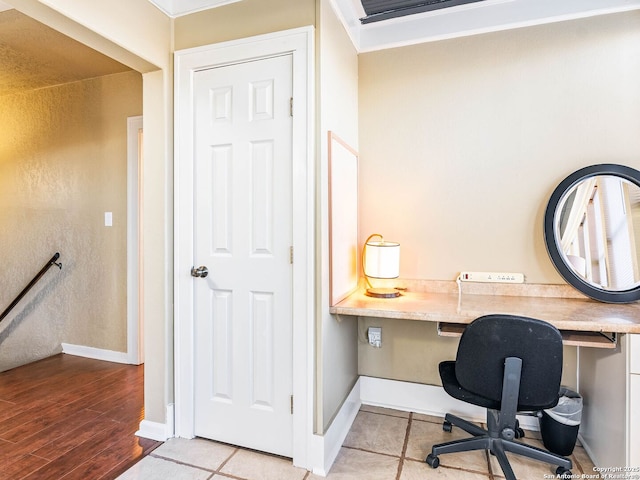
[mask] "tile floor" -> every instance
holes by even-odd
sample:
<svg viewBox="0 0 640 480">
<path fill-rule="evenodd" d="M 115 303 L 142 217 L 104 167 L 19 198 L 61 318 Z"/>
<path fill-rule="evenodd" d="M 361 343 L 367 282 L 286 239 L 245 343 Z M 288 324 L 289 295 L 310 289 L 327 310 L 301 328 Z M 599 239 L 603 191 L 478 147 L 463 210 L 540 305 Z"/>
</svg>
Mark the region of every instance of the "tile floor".
<svg viewBox="0 0 640 480">
<path fill-rule="evenodd" d="M 452 480 L 499 480 L 504 478 L 495 458 L 480 451 L 440 456 L 440 468 L 433 469 L 423 462 L 433 444 L 469 436 L 455 426 L 451 434 L 442 431 L 442 418 L 363 405 L 327 478 L 329 480 L 427 480 L 431 479 Z M 300 468 L 293 467 L 290 460 L 201 439 L 170 439 L 118 478 L 118 480 L 225 480 L 318 480 L 324 478 Z M 555 477 L 553 467 L 508 454 L 518 480 L 536 480 Z M 572 455 L 574 478 L 584 478 L 583 474 L 593 474 L 593 465 L 583 448 L 577 446 Z M 538 432 L 527 432 L 525 442 L 542 447 Z"/>
</svg>

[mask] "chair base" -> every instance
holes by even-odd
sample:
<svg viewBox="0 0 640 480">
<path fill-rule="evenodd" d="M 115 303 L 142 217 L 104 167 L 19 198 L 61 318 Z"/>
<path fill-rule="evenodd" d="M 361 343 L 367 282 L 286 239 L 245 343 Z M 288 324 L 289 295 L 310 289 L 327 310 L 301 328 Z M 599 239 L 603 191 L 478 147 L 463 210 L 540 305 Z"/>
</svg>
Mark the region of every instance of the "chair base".
<svg viewBox="0 0 640 480">
<path fill-rule="evenodd" d="M 557 465 L 556 475 L 570 475 L 572 466 L 571 460 L 536 447 L 519 442 L 514 440 L 514 429 L 506 429 L 502 432 L 497 428 L 498 424 L 499 412 L 494 410 L 487 410 L 487 424 L 489 429 L 485 430 L 472 423 L 451 414 L 446 414 L 444 427 L 447 431 L 447 423 L 457 426 L 474 437 L 452 441 L 432 446 L 432 452 L 426 457 L 426 462 L 435 469 L 439 466 L 438 456 L 443 454 L 477 450 L 488 450 L 496 457 L 507 480 L 517 480 L 506 455 L 509 452 L 553 465 Z"/>
</svg>

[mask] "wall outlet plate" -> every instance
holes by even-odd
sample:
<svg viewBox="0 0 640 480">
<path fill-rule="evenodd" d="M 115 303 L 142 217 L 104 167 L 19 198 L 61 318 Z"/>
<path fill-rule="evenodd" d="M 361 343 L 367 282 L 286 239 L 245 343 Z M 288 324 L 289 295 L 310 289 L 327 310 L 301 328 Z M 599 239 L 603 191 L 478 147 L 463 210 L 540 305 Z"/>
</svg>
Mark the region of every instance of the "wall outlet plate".
<svg viewBox="0 0 640 480">
<path fill-rule="evenodd" d="M 460 272 L 460 280 L 464 282 L 500 283 L 524 283 L 524 274 L 520 273 L 492 272 L 467 272 Z"/>
<path fill-rule="evenodd" d="M 381 327 L 369 327 L 367 332 L 369 344 L 372 346 L 377 348 L 381 348 Z"/>
</svg>

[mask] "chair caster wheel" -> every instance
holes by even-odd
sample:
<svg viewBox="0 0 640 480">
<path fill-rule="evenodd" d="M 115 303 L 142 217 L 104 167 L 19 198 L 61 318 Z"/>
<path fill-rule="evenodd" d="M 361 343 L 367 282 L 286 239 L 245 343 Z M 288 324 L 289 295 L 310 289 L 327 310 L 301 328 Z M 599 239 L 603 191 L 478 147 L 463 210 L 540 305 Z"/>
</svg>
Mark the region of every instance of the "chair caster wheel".
<svg viewBox="0 0 640 480">
<path fill-rule="evenodd" d="M 452 430 L 452 423 L 448 421 L 444 421 L 443 424 L 443 431 L 447 432 L 451 432 Z"/>
<path fill-rule="evenodd" d="M 566 469 L 563 467 L 559 466 L 556 470 L 556 477 L 561 479 L 563 478 L 567 478 L 567 479 L 572 477 L 572 473 L 570 470 Z"/>
<path fill-rule="evenodd" d="M 429 454 L 426 458 L 426 463 L 432 467 L 433 469 L 438 468 L 439 464 L 439 458 L 436 456 L 431 455 L 433 454 Z"/>
<path fill-rule="evenodd" d="M 517 427 L 515 433 L 515 437 L 516 439 L 525 437 L 525 431 L 521 428 Z"/>
</svg>

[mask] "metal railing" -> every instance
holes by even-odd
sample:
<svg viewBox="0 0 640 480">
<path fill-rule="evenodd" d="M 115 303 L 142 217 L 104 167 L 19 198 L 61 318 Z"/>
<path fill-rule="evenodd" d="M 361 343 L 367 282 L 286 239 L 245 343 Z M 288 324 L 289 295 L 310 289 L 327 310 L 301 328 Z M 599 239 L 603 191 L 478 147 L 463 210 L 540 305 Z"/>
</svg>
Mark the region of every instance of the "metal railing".
<svg viewBox="0 0 640 480">
<path fill-rule="evenodd" d="M 31 281 L 18 295 L 13 301 L 0 315 L 0 322 L 4 319 L 28 292 L 44 275 L 53 265 L 57 266 L 60 269 L 62 269 L 62 264 L 57 262 L 60 256 L 59 252 L 54 254 L 54 255 L 40 271 L 36 275 Z"/>
</svg>

